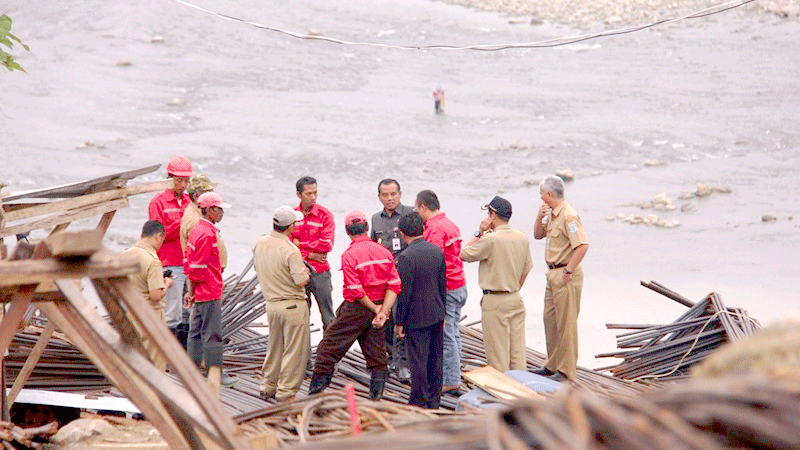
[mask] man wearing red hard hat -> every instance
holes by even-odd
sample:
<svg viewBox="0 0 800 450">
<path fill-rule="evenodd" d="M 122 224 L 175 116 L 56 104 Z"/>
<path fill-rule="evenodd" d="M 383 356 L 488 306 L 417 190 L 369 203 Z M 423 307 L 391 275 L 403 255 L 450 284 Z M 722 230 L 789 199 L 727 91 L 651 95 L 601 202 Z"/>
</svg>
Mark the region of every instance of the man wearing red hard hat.
<svg viewBox="0 0 800 450">
<path fill-rule="evenodd" d="M 158 253 L 159 258 L 164 268 L 172 271 L 175 282 L 175 287 L 167 292 L 164 314 L 167 325 L 176 337 L 182 321 L 182 298 L 185 279 L 183 267 L 183 254 L 179 235 L 181 219 L 186 208 L 191 202 L 190 198 L 185 191 L 190 178 L 193 174 L 192 165 L 188 158 L 182 155 L 177 155 L 172 157 L 167 166 L 168 177 L 173 178 L 174 186 L 154 196 L 149 205 L 148 213 L 150 220 L 157 220 L 165 226 L 165 240 Z"/>
</svg>

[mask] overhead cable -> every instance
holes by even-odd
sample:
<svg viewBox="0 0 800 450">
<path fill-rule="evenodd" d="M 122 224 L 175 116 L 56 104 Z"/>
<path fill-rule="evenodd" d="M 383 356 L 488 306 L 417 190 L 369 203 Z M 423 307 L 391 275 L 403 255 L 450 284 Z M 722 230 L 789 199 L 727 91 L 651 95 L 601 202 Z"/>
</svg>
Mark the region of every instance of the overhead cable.
<svg viewBox="0 0 800 450">
<path fill-rule="evenodd" d="M 206 9 L 183 0 L 171 0 L 173 1 L 220 18 L 283 34 L 297 39 L 323 41 L 341 45 L 378 47 L 405 50 L 451 50 L 498 51 L 508 49 L 544 48 L 568 45 L 583 41 L 604 37 L 626 34 L 685 20 L 705 17 L 743 6 L 756 0 L 736 0 L 721 4 L 679 17 L 659 20 L 648 24 L 633 26 L 596 33 L 562 37 L 529 43 L 481 44 L 465 46 L 459 46 L 443 44 L 427 45 L 396 45 L 372 42 L 348 41 L 320 35 L 305 34 L 286 30 L 238 18 Z"/>
</svg>

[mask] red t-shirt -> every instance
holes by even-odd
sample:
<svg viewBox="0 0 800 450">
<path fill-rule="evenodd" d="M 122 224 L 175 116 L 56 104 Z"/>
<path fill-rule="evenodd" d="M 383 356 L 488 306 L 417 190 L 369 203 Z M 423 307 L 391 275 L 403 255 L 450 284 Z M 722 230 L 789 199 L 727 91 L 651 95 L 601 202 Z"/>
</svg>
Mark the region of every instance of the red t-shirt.
<svg viewBox="0 0 800 450">
<path fill-rule="evenodd" d="M 425 229 L 423 233 L 423 238 L 427 241 L 439 247 L 442 251 L 444 255 L 446 272 L 446 289 L 450 291 L 461 288 L 466 285 L 466 281 L 463 266 L 463 262 L 460 258 L 462 240 L 459 228 L 453 222 L 446 218 L 445 213 L 440 213 L 425 222 Z"/>
<path fill-rule="evenodd" d="M 162 246 L 157 253 L 163 266 L 179 266 L 183 264 L 183 254 L 180 239 L 180 224 L 184 211 L 191 201 L 187 193 L 182 193 L 180 200 L 176 198 L 173 192 L 168 189 L 154 196 L 150 202 L 148 210 L 149 220 L 157 220 L 163 224 L 165 228 L 165 240 Z"/>
<path fill-rule="evenodd" d="M 221 299 L 223 283 L 217 238 L 217 228 L 205 218 L 201 218 L 198 224 L 194 226 L 190 232 L 186 250 L 186 260 L 184 268 L 186 275 L 194 284 L 194 302 L 204 302 Z"/>
<path fill-rule="evenodd" d="M 388 288 L 399 295 L 401 291 L 401 281 L 394 262 L 394 258 L 391 252 L 383 246 L 372 241 L 368 235 L 356 237 L 344 252 L 341 257 L 344 282 L 343 295 L 345 301 L 353 302 L 366 296 L 374 302 L 383 302 L 385 292 Z"/>
<path fill-rule="evenodd" d="M 291 236 L 292 240 L 296 239 L 299 241 L 298 246 L 305 261 L 315 269 L 318 274 L 330 270 L 330 265 L 327 261 L 323 262 L 308 259 L 308 254 L 312 252 L 317 253 L 328 253 L 332 250 L 334 242 L 335 228 L 333 214 L 328 210 L 316 203 L 305 216 L 303 220 L 295 222 L 295 228 Z M 295 210 L 302 211 L 301 205 L 298 205 Z"/>
</svg>

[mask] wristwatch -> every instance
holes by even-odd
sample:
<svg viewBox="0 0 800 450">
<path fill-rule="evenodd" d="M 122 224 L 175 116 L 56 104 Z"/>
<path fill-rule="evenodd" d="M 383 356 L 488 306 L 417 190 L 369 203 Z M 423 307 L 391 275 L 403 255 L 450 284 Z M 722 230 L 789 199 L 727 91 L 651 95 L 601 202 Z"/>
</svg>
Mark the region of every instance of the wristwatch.
<svg viewBox="0 0 800 450">
<path fill-rule="evenodd" d="M 474 235 L 476 238 L 480 238 L 482 236 L 482 232 L 479 230 L 475 232 Z"/>
</svg>

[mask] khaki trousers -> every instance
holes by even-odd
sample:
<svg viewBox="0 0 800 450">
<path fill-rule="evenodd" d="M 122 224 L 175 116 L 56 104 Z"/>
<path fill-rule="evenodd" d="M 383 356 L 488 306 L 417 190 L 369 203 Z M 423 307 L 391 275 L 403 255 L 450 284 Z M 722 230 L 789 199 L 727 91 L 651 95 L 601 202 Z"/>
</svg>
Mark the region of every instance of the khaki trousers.
<svg viewBox="0 0 800 450">
<path fill-rule="evenodd" d="M 578 341 L 577 318 L 579 313 L 581 293 L 584 274 L 580 266 L 574 270 L 571 281 L 565 284 L 563 280 L 564 268 L 551 269 L 547 273 L 547 281 L 544 299 L 544 306 L 543 319 L 545 331 L 548 358 L 544 365 L 545 368 L 553 372 L 560 371 L 571 380 L 575 380 L 578 354 Z"/>
<path fill-rule="evenodd" d="M 506 294 L 484 294 L 481 301 L 482 317 L 482 326 L 486 355 L 487 364 L 502 372 L 512 369 L 517 370 L 526 370 L 525 327 L 525 307 L 519 292 Z"/>
<path fill-rule="evenodd" d="M 276 398 L 281 399 L 291 398 L 298 392 L 304 378 L 306 366 L 309 356 L 310 333 L 308 301 L 302 300 L 266 301 L 266 311 L 269 328 L 269 336 L 266 355 L 262 370 L 261 391 L 269 395 L 275 394 Z"/>
<path fill-rule="evenodd" d="M 129 315 L 131 322 L 140 338 L 141 343 L 147 353 L 149 359 L 157 369 L 163 372 L 167 370 L 167 364 L 166 360 L 158 349 L 149 338 L 146 338 L 144 334 L 142 325 L 131 315 Z M 164 310 L 158 303 L 158 307 L 153 307 L 153 310 L 162 323 L 166 326 Z"/>
</svg>

